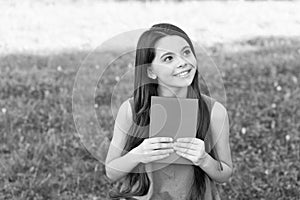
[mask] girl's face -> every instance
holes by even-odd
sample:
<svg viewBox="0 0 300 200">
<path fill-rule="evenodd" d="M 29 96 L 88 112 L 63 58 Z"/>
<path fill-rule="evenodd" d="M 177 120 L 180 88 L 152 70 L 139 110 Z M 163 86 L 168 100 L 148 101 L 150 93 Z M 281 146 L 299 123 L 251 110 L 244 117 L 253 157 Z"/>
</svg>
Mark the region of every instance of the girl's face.
<svg viewBox="0 0 300 200">
<path fill-rule="evenodd" d="M 148 69 L 148 75 L 151 79 L 156 77 L 159 85 L 165 86 L 168 88 L 181 88 L 189 86 L 192 82 L 195 74 L 197 65 L 197 61 L 189 45 L 186 40 L 181 37 L 176 35 L 166 36 L 157 41 L 156 46 L 155 44 L 156 53 L 155 57 L 151 65 Z"/>
</svg>

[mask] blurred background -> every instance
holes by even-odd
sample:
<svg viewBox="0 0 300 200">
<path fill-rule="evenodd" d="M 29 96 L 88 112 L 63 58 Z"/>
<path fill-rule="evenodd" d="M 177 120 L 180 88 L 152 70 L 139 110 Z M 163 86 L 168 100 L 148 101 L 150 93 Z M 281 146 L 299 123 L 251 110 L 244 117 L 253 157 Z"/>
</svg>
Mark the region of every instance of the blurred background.
<svg viewBox="0 0 300 200">
<path fill-rule="evenodd" d="M 229 182 L 220 185 L 221 199 L 299 199 L 300 195 L 300 127 L 299 90 L 300 58 L 300 1 L 154 1 L 142 0 L 138 1 L 70 0 L 26 0 L 22 1 L 12 0 L 6 1 L 0 0 L 0 182 L 0 199 L 107 199 L 107 191 L 116 185 L 106 178 L 103 163 L 112 135 L 115 115 L 121 102 L 130 97 L 133 86 L 134 49 L 139 33 L 156 23 L 167 22 L 179 26 L 190 36 L 197 48 L 197 57 L 203 68 L 202 75 L 205 80 L 203 91 L 209 92 L 227 107 L 230 121 L 230 143 L 235 171 Z M 79 122 L 82 118 L 88 120 Z"/>
</svg>

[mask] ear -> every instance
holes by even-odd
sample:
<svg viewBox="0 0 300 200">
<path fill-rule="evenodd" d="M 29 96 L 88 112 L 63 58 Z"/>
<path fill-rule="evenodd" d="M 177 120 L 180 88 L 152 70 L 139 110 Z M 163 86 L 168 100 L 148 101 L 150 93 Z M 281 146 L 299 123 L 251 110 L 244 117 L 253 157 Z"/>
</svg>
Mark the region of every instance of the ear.
<svg viewBox="0 0 300 200">
<path fill-rule="evenodd" d="M 157 77 L 153 71 L 151 66 L 150 66 L 148 67 L 147 68 L 147 73 L 148 77 L 152 79 L 156 79 Z"/>
</svg>

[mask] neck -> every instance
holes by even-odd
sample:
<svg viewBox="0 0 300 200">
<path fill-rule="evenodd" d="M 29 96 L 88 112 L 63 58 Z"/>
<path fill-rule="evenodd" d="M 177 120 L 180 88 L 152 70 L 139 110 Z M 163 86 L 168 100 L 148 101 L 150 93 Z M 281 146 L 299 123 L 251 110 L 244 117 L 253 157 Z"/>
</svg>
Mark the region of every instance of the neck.
<svg viewBox="0 0 300 200">
<path fill-rule="evenodd" d="M 164 86 L 159 86 L 158 89 L 158 95 L 164 97 L 173 97 L 182 98 L 186 98 L 187 96 L 188 87 L 178 88 L 168 88 Z"/>
</svg>

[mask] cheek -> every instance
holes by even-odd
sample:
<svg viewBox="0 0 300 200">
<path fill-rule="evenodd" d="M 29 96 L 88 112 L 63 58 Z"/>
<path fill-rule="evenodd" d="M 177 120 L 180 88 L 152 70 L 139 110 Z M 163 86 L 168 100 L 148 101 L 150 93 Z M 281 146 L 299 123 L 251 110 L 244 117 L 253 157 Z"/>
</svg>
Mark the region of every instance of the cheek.
<svg viewBox="0 0 300 200">
<path fill-rule="evenodd" d="M 162 66 L 158 69 L 156 69 L 156 74 L 159 74 L 157 75 L 163 77 L 167 76 L 171 76 L 169 75 L 172 74 L 173 71 L 171 67 L 166 66 Z"/>
<path fill-rule="evenodd" d="M 191 64 L 195 67 L 197 67 L 197 61 L 195 57 L 193 55 L 189 60 Z"/>
</svg>

